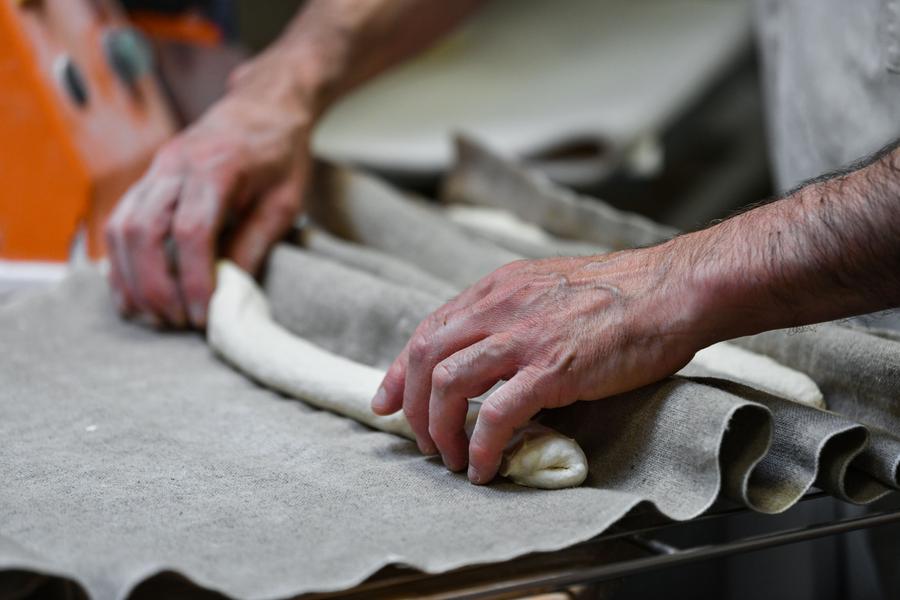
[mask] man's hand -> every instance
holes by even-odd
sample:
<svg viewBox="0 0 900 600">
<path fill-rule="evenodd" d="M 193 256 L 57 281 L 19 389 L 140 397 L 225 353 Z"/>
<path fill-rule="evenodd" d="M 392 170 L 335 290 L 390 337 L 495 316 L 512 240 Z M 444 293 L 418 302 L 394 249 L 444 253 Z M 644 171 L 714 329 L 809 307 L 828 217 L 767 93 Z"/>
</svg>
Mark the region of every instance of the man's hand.
<svg viewBox="0 0 900 600">
<path fill-rule="evenodd" d="M 581 400 L 598 399 L 654 382 L 682 368 L 706 342 L 697 326 L 698 311 L 683 271 L 664 246 L 594 257 L 546 259 L 511 263 L 486 277 L 425 319 L 389 370 L 373 403 L 374 412 L 387 415 L 402 408 L 416 435 L 420 449 L 427 455 L 439 451 L 447 467 L 457 472 L 469 464 L 468 477 L 474 483 L 488 483 L 497 472 L 503 450 L 514 432 L 542 409 L 559 407 Z M 481 395 L 500 381 L 506 382 L 487 398 L 481 409 L 470 441 L 464 431 L 468 399 Z"/>
<path fill-rule="evenodd" d="M 298 213 L 309 167 L 310 114 L 277 76 L 277 69 L 243 69 L 233 83 L 233 90 L 196 123 L 165 145 L 158 153 L 149 171 L 122 199 L 107 224 L 107 240 L 111 265 L 110 278 L 120 310 L 125 314 L 140 316 L 158 325 L 204 327 L 208 302 L 214 287 L 213 263 L 222 252 L 252 274 L 256 271 L 269 248 L 285 233 Z"/>
<path fill-rule="evenodd" d="M 453 27 L 478 6 L 482 0 L 436 3 L 430 0 L 311 0 L 271 48 L 232 76 L 232 90 L 197 123 L 163 147 L 147 174 L 124 197 L 108 223 L 107 236 L 111 265 L 110 280 L 121 311 L 127 315 L 139 315 L 158 325 L 204 327 L 207 307 L 214 285 L 213 262 L 222 252 L 252 274 L 258 269 L 268 250 L 290 226 L 301 207 L 301 197 L 309 168 L 309 136 L 315 121 L 330 104 L 357 85 L 424 48 Z"/>
<path fill-rule="evenodd" d="M 900 306 L 900 149 L 894 144 L 854 169 L 817 180 L 779 200 L 746 212 L 704 230 L 680 236 L 658 246 L 595 257 L 513 262 L 488 276 L 428 317 L 390 368 L 371 406 L 378 415 L 404 410 L 424 454 L 439 451 L 450 470 L 461 470 L 468 460 L 470 481 L 484 484 L 495 476 L 503 449 L 515 430 L 541 409 L 605 397 L 652 383 L 682 368 L 697 351 L 713 343 L 768 330 L 809 324 Z M 467 400 L 483 394 L 499 381 L 507 381 L 484 401 L 470 441 L 463 432 Z"/>
</svg>

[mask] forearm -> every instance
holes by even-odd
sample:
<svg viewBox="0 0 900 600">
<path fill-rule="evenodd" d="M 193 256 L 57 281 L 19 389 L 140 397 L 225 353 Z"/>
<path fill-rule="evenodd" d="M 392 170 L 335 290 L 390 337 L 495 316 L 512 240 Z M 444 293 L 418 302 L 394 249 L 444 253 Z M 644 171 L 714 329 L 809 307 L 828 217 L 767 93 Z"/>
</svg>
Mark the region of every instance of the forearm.
<svg viewBox="0 0 900 600">
<path fill-rule="evenodd" d="M 323 112 L 338 98 L 354 87 L 386 69 L 426 48 L 438 38 L 451 30 L 485 0 L 459 0 L 452 2 L 436 2 L 432 0 L 312 0 L 287 28 L 280 38 L 261 56 L 239 71 L 232 82 L 239 86 L 244 76 L 258 68 L 278 71 L 285 87 L 317 116 Z"/>
<path fill-rule="evenodd" d="M 895 148 L 859 169 L 808 184 L 784 198 L 742 214 L 700 232 L 676 238 L 670 244 L 693 277 L 710 342 L 773 329 L 810 324 L 900 306 L 900 150 Z"/>
</svg>

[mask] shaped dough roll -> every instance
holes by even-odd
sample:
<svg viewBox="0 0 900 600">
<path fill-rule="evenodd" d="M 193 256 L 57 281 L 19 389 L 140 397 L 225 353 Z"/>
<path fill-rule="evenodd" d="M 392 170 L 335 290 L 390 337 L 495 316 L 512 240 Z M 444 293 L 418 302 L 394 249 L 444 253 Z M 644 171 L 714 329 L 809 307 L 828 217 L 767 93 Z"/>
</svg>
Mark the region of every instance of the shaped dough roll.
<svg viewBox="0 0 900 600">
<path fill-rule="evenodd" d="M 707 376 L 718 377 L 741 383 L 762 391 L 796 402 L 820 409 L 826 409 L 823 395 L 814 381 L 804 373 L 785 366 L 768 357 L 726 342 L 720 342 L 696 353 L 693 359 L 679 374 L 689 376 Z"/>
<path fill-rule="evenodd" d="M 384 376 L 382 371 L 331 353 L 294 335 L 273 320 L 266 298 L 254 280 L 234 264 L 223 260 L 217 268 L 217 287 L 210 303 L 207 331 L 208 344 L 224 359 L 243 373 L 263 385 L 323 409 L 348 417 L 376 429 L 414 439 L 412 430 L 401 412 L 388 416 L 374 415 L 369 404 Z M 587 459 L 575 441 L 536 423 L 531 423 L 520 431 L 505 452 L 500 472 L 520 485 L 548 489 L 579 486 L 587 476 Z M 477 403 L 471 403 L 466 427 L 470 432 L 478 411 Z"/>
</svg>

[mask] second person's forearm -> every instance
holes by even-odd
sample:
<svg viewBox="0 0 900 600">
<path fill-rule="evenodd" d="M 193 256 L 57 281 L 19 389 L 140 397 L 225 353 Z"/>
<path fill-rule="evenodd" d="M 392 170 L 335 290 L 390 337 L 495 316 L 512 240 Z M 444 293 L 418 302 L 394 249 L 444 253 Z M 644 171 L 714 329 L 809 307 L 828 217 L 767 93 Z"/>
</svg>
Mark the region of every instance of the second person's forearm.
<svg viewBox="0 0 900 600">
<path fill-rule="evenodd" d="M 293 21 L 277 41 L 235 78 L 235 83 L 239 84 L 242 72 L 251 71 L 254 66 L 279 69 L 282 77 L 288 79 L 296 96 L 318 116 L 337 99 L 356 86 L 384 70 L 426 48 L 441 36 L 450 31 L 486 0 L 462 0 L 451 2 L 435 2 L 431 0 L 312 0 Z"/>
</svg>

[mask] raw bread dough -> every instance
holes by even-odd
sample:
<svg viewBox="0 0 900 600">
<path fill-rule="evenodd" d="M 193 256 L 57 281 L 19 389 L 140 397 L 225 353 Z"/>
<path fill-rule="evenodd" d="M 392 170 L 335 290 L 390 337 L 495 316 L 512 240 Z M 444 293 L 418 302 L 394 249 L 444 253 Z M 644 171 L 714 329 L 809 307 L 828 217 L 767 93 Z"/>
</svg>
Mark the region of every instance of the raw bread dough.
<svg viewBox="0 0 900 600">
<path fill-rule="evenodd" d="M 558 256 L 581 256 L 608 253 L 609 249 L 595 244 L 556 237 L 551 235 L 532 223 L 525 221 L 508 211 L 491 207 L 460 204 L 450 204 L 443 210 L 449 219 L 466 230 L 527 258 L 544 258 Z"/>
<path fill-rule="evenodd" d="M 217 268 L 217 286 L 210 303 L 207 336 L 210 346 L 232 365 L 261 384 L 307 402 L 315 406 L 350 418 L 377 429 L 414 439 L 411 429 L 401 412 L 388 416 L 377 416 L 370 409 L 370 402 L 382 380 L 384 372 L 331 353 L 292 334 L 273 320 L 265 296 L 252 278 L 234 264 L 224 261 Z M 537 423 L 531 423 L 520 431 L 504 453 L 500 473 L 519 484 L 536 488 L 555 489 L 580 485 L 587 477 L 587 459 L 575 441 Z M 479 404 L 471 402 L 466 429 L 471 431 Z"/>
<path fill-rule="evenodd" d="M 804 373 L 785 366 L 768 357 L 742 348 L 733 344 L 724 342 L 715 344 L 696 353 L 690 364 L 678 373 L 690 376 L 711 376 L 731 380 L 780 397 L 789 400 L 824 410 L 826 407 L 823 395 L 814 381 Z"/>
</svg>

